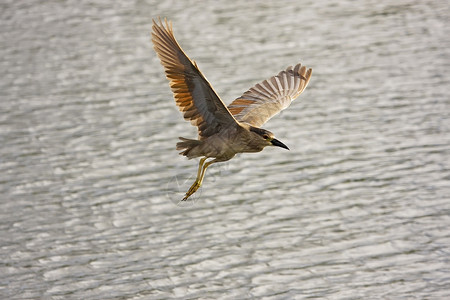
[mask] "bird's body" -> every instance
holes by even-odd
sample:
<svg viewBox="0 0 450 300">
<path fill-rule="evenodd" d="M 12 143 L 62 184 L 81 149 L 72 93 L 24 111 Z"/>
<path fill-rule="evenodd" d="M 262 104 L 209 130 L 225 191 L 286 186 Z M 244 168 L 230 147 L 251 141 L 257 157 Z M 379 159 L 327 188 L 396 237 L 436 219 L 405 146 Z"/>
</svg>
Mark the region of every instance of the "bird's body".
<svg viewBox="0 0 450 300">
<path fill-rule="evenodd" d="M 312 70 L 298 64 L 294 67 L 289 67 L 277 75 L 257 84 L 231 103 L 227 108 L 212 87 L 200 71 L 194 61 L 190 60 L 181 48 L 175 38 L 170 24 L 165 20 L 165 27 L 160 19 L 158 24 L 153 22 L 152 40 L 156 51 L 163 65 L 177 104 L 185 119 L 190 121 L 192 125 L 197 126 L 199 135 L 197 140 L 180 137 L 181 142 L 177 142 L 177 150 L 183 150 L 180 154 L 190 158 L 203 157 L 200 161 L 196 180 L 186 194 L 184 200 L 191 196 L 201 186 L 207 167 L 213 163 L 226 161 L 234 157 L 237 153 L 256 152 L 262 151 L 266 146 L 277 146 L 288 149 L 288 147 L 275 138 L 270 131 L 260 128 L 270 118 L 289 106 L 291 102 L 301 94 L 306 87 L 310 79 Z M 213 158 L 207 162 L 207 158 Z"/>
<path fill-rule="evenodd" d="M 210 158 L 215 158 L 219 161 L 226 161 L 234 157 L 237 153 L 256 152 L 262 151 L 265 145 L 260 142 L 259 135 L 250 130 L 250 126 L 246 124 L 240 124 L 235 126 L 231 126 L 203 140 L 193 140 L 181 138 L 182 142 L 177 143 L 177 150 L 187 149 L 180 154 L 192 158 L 204 156 Z"/>
</svg>

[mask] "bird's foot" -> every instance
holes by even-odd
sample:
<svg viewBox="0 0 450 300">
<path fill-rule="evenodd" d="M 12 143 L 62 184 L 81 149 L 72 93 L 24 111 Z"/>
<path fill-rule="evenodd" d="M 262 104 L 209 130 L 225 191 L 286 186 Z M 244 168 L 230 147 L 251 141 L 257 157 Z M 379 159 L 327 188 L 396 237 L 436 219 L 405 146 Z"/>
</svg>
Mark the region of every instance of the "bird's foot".
<svg viewBox="0 0 450 300">
<path fill-rule="evenodd" d="M 196 180 L 189 189 L 186 193 L 183 199 L 181 200 L 184 201 L 185 201 L 193 194 L 198 190 L 201 184 L 201 183 Z"/>
</svg>

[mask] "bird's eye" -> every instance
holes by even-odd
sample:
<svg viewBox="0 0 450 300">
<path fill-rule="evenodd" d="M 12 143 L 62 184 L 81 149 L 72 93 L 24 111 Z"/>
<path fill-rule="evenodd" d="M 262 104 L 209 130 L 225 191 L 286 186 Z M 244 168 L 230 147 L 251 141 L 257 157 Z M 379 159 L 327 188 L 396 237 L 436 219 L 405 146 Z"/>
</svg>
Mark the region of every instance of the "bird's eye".
<svg viewBox="0 0 450 300">
<path fill-rule="evenodd" d="M 269 139 L 269 136 L 266 134 L 265 133 L 262 137 L 266 140 Z"/>
</svg>

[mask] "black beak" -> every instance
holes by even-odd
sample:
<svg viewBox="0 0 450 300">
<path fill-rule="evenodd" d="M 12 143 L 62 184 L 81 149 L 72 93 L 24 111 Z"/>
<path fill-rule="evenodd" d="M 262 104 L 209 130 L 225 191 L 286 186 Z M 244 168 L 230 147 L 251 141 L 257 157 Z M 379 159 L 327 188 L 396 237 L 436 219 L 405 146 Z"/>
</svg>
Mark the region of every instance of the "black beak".
<svg viewBox="0 0 450 300">
<path fill-rule="evenodd" d="M 271 144 L 272 142 L 272 145 L 284 148 L 288 150 L 290 149 L 284 144 L 280 141 L 276 139 L 272 139 Z"/>
</svg>

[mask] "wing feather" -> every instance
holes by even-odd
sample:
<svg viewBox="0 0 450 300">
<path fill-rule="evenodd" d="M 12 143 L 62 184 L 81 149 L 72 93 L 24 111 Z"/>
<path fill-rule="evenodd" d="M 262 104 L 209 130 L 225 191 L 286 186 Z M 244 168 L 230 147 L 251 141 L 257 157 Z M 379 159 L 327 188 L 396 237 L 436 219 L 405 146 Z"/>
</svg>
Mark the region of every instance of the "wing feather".
<svg viewBox="0 0 450 300">
<path fill-rule="evenodd" d="M 166 20 L 164 25 L 160 18 L 158 23 L 153 19 L 152 41 L 156 52 L 165 70 L 166 76 L 169 81 L 177 106 L 182 113 L 185 119 L 191 122 L 191 124 L 198 127 L 199 139 L 203 139 L 216 133 L 225 128 L 238 124 L 236 120 L 198 68 L 196 63 L 189 58 L 180 47 L 174 36 L 171 23 Z"/>
<path fill-rule="evenodd" d="M 282 110 L 288 107 L 303 91 L 306 87 L 311 77 L 312 69 L 308 69 L 300 64 L 297 64 L 295 67 L 289 66 L 286 70 L 282 71 L 277 75 L 258 83 L 247 91 L 240 97 L 234 100 L 228 107 L 229 110 L 238 122 L 244 122 L 256 127 L 260 127 L 271 118 Z"/>
</svg>

